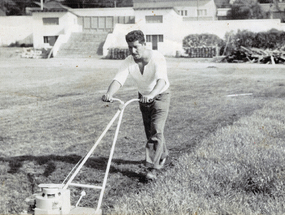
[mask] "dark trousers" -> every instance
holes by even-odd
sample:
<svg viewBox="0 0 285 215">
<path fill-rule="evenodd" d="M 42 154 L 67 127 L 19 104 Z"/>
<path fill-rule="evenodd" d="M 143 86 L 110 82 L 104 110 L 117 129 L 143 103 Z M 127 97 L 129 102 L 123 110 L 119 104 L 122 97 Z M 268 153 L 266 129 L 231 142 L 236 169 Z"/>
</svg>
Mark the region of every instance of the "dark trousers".
<svg viewBox="0 0 285 215">
<path fill-rule="evenodd" d="M 168 90 L 158 95 L 154 98 L 153 102 L 145 104 L 140 102 L 140 108 L 142 115 L 145 131 L 147 139 L 146 150 L 146 166 L 151 167 L 156 169 L 160 169 L 164 166 L 160 162 L 169 155 L 165 142 L 164 133 L 164 129 L 169 110 L 170 100 L 170 91 Z M 142 96 L 139 94 L 139 98 Z"/>
</svg>

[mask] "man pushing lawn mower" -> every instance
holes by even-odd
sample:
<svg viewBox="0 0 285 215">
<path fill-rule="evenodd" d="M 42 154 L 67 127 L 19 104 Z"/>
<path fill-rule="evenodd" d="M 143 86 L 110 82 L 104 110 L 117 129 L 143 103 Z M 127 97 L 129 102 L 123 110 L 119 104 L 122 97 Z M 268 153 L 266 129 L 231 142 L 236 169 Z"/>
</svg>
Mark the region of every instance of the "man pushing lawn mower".
<svg viewBox="0 0 285 215">
<path fill-rule="evenodd" d="M 149 179 L 156 179 L 157 170 L 163 169 L 168 153 L 164 137 L 164 129 L 169 110 L 170 100 L 169 82 L 167 74 L 167 68 L 166 61 L 163 55 L 157 51 L 154 51 L 146 48 L 145 38 L 143 32 L 139 30 L 130 31 L 126 36 L 126 40 L 131 55 L 124 60 L 117 73 L 110 85 L 107 91 L 108 92 L 101 97 L 104 102 L 111 102 L 115 93 L 123 86 L 129 74 L 137 84 L 140 109 L 142 116 L 147 139 L 146 150 L 146 166 L 149 170 L 146 176 Z"/>
</svg>

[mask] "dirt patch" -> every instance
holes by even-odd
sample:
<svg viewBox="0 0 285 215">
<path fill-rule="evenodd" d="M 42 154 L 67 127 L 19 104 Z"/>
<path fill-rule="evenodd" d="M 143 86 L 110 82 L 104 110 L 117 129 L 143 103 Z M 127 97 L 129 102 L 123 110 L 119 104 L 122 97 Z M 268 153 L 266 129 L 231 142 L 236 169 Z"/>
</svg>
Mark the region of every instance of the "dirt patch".
<svg viewBox="0 0 285 215">
<path fill-rule="evenodd" d="M 20 58 L 20 56 L 22 52 L 23 49 L 22 48 L 14 47 L 0 47 L 0 59 L 15 58 L 15 59 Z"/>
</svg>

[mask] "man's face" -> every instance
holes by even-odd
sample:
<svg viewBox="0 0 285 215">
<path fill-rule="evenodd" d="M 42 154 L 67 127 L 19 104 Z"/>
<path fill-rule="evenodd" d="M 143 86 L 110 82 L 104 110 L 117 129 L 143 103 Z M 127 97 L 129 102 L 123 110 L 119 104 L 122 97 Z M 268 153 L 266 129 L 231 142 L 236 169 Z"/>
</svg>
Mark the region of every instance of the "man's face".
<svg viewBox="0 0 285 215">
<path fill-rule="evenodd" d="M 138 60 L 142 58 L 145 48 L 145 45 L 140 43 L 137 40 L 133 42 L 128 42 L 128 46 L 130 53 L 136 61 L 137 60 Z"/>
</svg>

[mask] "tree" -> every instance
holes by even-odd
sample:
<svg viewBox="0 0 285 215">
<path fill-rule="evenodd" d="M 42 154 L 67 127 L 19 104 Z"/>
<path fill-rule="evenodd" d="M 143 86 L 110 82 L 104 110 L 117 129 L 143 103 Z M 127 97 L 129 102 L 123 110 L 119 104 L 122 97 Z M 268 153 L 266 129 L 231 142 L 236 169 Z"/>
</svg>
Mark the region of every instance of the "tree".
<svg viewBox="0 0 285 215">
<path fill-rule="evenodd" d="M 221 46 L 221 45 L 223 42 L 222 38 L 221 40 L 217 35 L 212 34 L 208 34 L 204 33 L 205 34 L 191 34 L 187 36 L 183 39 L 183 47 L 193 47 L 210 46 L 217 46 L 215 45 Z"/>
<path fill-rule="evenodd" d="M 259 3 L 273 3 L 273 0 L 259 0 Z"/>
<path fill-rule="evenodd" d="M 131 0 L 118 0 L 117 2 L 117 6 L 120 7 L 132 7 L 133 5 L 133 1 Z"/>
<path fill-rule="evenodd" d="M 267 18 L 268 16 L 262 9 L 260 5 L 257 1 L 258 0 L 237 0 L 232 4 L 231 11 L 231 15 L 232 19 L 260 19 Z"/>
<path fill-rule="evenodd" d="M 72 8 L 94 8 L 115 7 L 131 7 L 133 4 L 132 0 L 56 0 L 58 1 L 62 3 L 62 4 Z M 30 7 L 39 6 L 34 3 L 35 2 L 40 2 L 40 0 L 0 0 L 0 7 L 8 16 L 13 15 L 25 15 L 25 9 L 26 7 Z M 52 0 L 44 0 L 44 2 L 47 2 Z"/>
<path fill-rule="evenodd" d="M 132 0 L 64 0 L 63 3 L 63 4 L 72 8 L 96 8 L 113 7 L 130 7 L 133 5 Z"/>
<path fill-rule="evenodd" d="M 0 8 L 6 13 L 7 16 L 10 12 L 11 8 L 15 7 L 16 4 L 15 3 L 13 0 L 1 0 Z"/>
<path fill-rule="evenodd" d="M 7 16 L 16 15 L 25 15 L 25 8 L 28 7 L 34 6 L 34 0 L 1 0 L 0 6 L 5 12 Z"/>
</svg>

